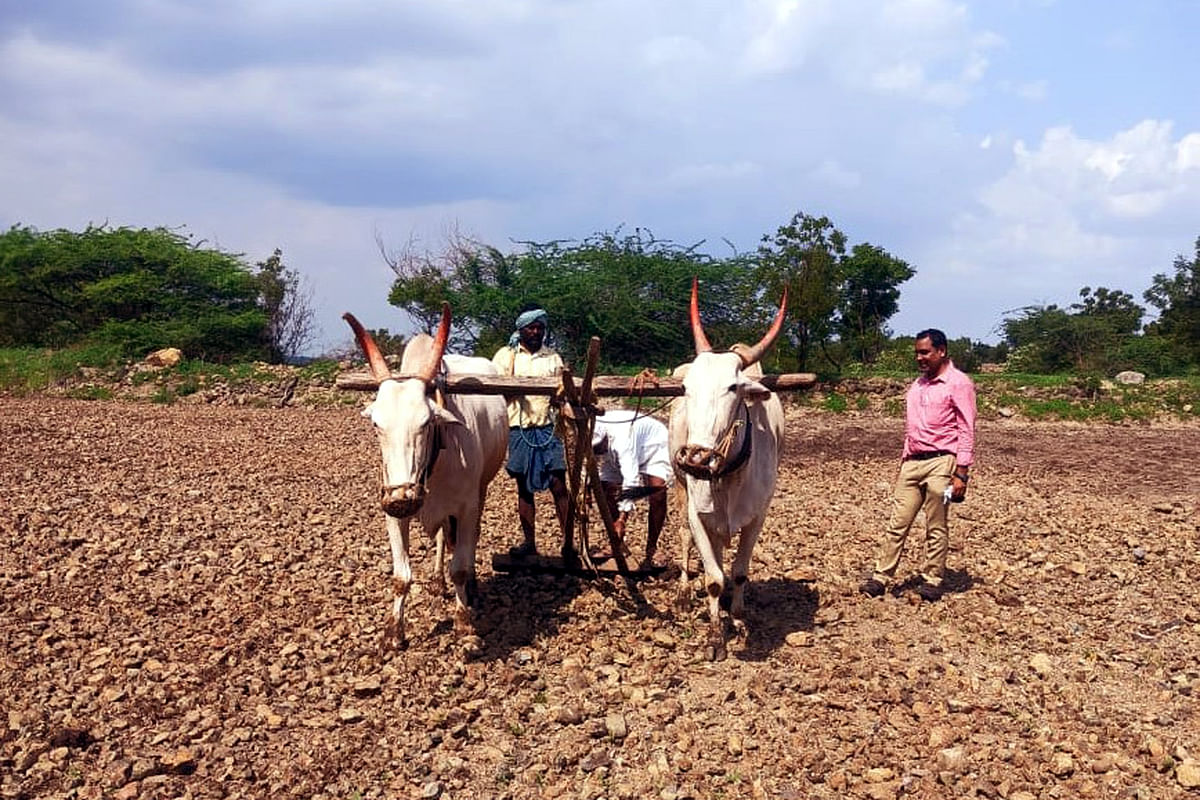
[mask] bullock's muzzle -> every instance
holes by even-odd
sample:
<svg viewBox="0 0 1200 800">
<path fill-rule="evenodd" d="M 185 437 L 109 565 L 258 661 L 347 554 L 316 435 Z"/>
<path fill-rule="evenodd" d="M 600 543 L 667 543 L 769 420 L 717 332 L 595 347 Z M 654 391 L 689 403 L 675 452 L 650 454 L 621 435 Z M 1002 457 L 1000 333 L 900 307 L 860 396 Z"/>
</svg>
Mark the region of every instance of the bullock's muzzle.
<svg viewBox="0 0 1200 800">
<path fill-rule="evenodd" d="M 424 485 L 412 483 L 381 487 L 381 508 L 387 515 L 397 518 L 404 518 L 412 516 L 418 512 L 424 501 L 427 493 Z"/>
<path fill-rule="evenodd" d="M 712 448 L 689 444 L 679 448 L 674 457 L 676 466 L 682 471 L 687 474 L 700 479 L 710 480 L 721 472 L 725 464 L 725 457 Z"/>
</svg>

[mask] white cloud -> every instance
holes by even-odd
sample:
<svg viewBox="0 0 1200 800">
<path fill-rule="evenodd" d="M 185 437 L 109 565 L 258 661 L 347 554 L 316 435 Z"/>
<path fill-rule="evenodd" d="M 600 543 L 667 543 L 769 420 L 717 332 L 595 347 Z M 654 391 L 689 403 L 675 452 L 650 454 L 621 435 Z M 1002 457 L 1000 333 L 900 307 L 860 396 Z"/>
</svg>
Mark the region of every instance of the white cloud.
<svg viewBox="0 0 1200 800">
<path fill-rule="evenodd" d="M 846 13 L 844 5 L 819 0 L 802 3 L 795 0 L 756 3 L 755 29 L 745 48 L 742 64 L 749 74 L 776 74 L 812 67 L 828 72 L 830 78 L 845 87 L 910 98 L 941 106 L 955 106 L 965 103 L 988 69 L 987 53 L 1003 41 L 995 33 L 972 31 L 966 5 L 948 0 L 888 0 L 858 4 L 853 13 Z"/>
<path fill-rule="evenodd" d="M 1191 154 L 1200 144 L 1200 134 L 1192 133 L 1175 142 L 1170 122 L 1146 120 L 1102 140 L 1085 139 L 1066 127 L 1049 128 L 1034 147 L 1016 141 L 1010 170 L 978 192 L 979 208 L 959 213 L 947 235 L 923 254 L 922 261 L 972 281 L 1003 279 L 992 290 L 993 301 L 1007 309 L 1034 302 L 1070 302 L 1081 285 L 1106 285 L 1140 294 L 1154 272 L 1162 271 L 1170 262 L 1172 249 L 1195 235 L 1194 209 L 1200 206 L 1200 170 L 1191 169 Z"/>
<path fill-rule="evenodd" d="M 1200 133 L 1190 133 L 1181 139 L 1178 145 L 1175 164 L 1177 169 L 1181 171 L 1191 169 L 1200 168 Z"/>
</svg>

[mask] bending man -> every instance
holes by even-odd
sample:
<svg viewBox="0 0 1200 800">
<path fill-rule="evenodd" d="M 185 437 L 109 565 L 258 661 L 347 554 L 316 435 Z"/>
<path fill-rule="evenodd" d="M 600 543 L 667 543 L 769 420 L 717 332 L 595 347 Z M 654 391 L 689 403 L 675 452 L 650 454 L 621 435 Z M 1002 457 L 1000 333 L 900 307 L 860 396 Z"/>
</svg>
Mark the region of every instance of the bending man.
<svg viewBox="0 0 1200 800">
<path fill-rule="evenodd" d="M 615 526 L 623 543 L 629 516 L 634 508 L 634 499 L 646 496 L 649 506 L 648 529 L 643 568 L 654 566 L 658 540 L 667 515 L 667 490 L 675 481 L 669 453 L 667 427 L 657 419 L 628 410 L 610 410 L 596 417 L 593 435 L 593 452 L 604 457 L 600 464 L 600 477 L 611 507 L 616 509 Z"/>
</svg>

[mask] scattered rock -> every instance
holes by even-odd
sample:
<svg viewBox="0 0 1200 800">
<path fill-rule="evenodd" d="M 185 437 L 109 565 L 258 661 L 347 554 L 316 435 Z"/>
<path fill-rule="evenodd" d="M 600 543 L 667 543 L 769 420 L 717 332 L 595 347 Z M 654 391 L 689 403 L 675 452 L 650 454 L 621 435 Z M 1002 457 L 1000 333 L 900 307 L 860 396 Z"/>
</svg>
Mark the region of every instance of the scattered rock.
<svg viewBox="0 0 1200 800">
<path fill-rule="evenodd" d="M 652 635 L 652 639 L 655 644 L 661 647 L 671 649 L 675 647 L 677 643 L 675 638 L 669 631 L 662 629 L 656 629 Z"/>
<path fill-rule="evenodd" d="M 794 647 L 807 647 L 812 645 L 812 636 L 810 632 L 806 631 L 794 631 L 789 633 L 785 636 L 785 640 L 788 645 Z"/>
<path fill-rule="evenodd" d="M 1189 789 L 1200 787 L 1200 762 L 1190 759 L 1185 759 L 1176 766 L 1175 775 L 1177 782 L 1182 786 Z"/>
<path fill-rule="evenodd" d="M 1114 376 L 1114 380 L 1120 384 L 1131 385 L 1142 384 L 1145 380 L 1145 374 L 1135 371 L 1127 370 L 1118 373 Z"/>
<path fill-rule="evenodd" d="M 937 765 L 940 771 L 957 774 L 965 771 L 966 763 L 966 754 L 964 748 L 960 747 L 953 747 L 940 750 L 937 755 Z"/>
<path fill-rule="evenodd" d="M 1053 661 L 1049 655 L 1045 653 L 1036 653 L 1029 659 L 1029 665 L 1034 672 L 1041 678 L 1047 678 L 1053 673 L 1054 669 Z"/>
<path fill-rule="evenodd" d="M 1049 771 L 1057 777 L 1064 778 L 1072 775 L 1075 771 L 1075 764 L 1073 758 L 1069 754 L 1060 752 L 1055 754 L 1049 767 Z"/>
<path fill-rule="evenodd" d="M 182 353 L 178 348 L 170 347 L 154 351 L 145 358 L 142 363 L 148 367 L 159 368 L 169 368 L 178 365 L 182 359 Z"/>
<path fill-rule="evenodd" d="M 624 740 L 628 734 L 628 729 L 626 720 L 624 714 L 610 714 L 605 717 L 605 729 L 609 737 L 617 741 Z"/>
</svg>

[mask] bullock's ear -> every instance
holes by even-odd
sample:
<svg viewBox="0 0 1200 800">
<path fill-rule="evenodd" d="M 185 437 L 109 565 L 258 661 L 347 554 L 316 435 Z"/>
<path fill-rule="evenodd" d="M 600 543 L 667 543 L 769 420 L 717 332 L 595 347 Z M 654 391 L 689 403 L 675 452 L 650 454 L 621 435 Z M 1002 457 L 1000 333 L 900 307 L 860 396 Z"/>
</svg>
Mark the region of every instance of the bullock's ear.
<svg viewBox="0 0 1200 800">
<path fill-rule="evenodd" d="M 689 361 L 688 363 L 682 364 L 674 368 L 672 372 L 672 377 L 679 378 L 686 378 L 691 364 Z"/>
<path fill-rule="evenodd" d="M 461 424 L 460 420 L 457 418 L 449 411 L 443 407 L 431 404 L 433 408 L 433 414 L 438 421 L 444 424 Z"/>
<path fill-rule="evenodd" d="M 371 419 L 373 409 L 374 405 L 374 401 L 365 405 L 360 412 L 360 416 L 366 419 Z"/>
<path fill-rule="evenodd" d="M 743 378 L 739 383 L 739 394 L 743 399 L 751 401 L 761 401 L 766 399 L 771 393 L 769 389 L 757 381 Z"/>
</svg>

